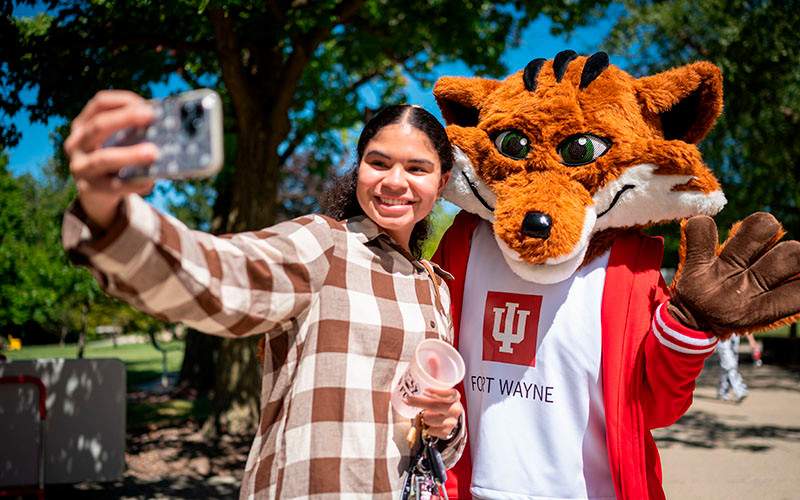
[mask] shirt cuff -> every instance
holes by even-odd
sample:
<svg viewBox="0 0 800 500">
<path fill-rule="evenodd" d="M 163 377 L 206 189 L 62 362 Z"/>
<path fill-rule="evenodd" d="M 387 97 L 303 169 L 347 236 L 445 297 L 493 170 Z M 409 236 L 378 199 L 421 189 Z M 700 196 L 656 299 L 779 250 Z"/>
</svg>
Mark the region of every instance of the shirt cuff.
<svg viewBox="0 0 800 500">
<path fill-rule="evenodd" d="M 117 239 L 129 224 L 127 205 L 125 198 L 120 202 L 116 215 L 107 229 L 96 225 L 88 216 L 77 198 L 68 208 L 64 216 L 62 226 L 62 244 L 67 251 L 76 250 L 84 246 L 96 252 L 102 251 Z"/>
<path fill-rule="evenodd" d="M 703 355 L 713 351 L 716 346 L 718 339 L 711 331 L 698 331 L 688 328 L 677 321 L 668 313 L 665 302 L 657 307 L 655 316 L 652 325 L 654 333 L 662 345 L 672 350 L 686 354 L 695 355 Z"/>
<path fill-rule="evenodd" d="M 153 208 L 137 195 L 129 195 L 120 202 L 117 214 L 108 228 L 104 229 L 92 223 L 82 208 L 78 200 L 74 201 L 65 214 L 62 225 L 62 243 L 71 261 L 76 264 L 100 268 L 103 272 L 124 275 L 134 272 L 136 257 L 141 255 L 146 245 L 158 236 L 158 218 Z"/>
</svg>

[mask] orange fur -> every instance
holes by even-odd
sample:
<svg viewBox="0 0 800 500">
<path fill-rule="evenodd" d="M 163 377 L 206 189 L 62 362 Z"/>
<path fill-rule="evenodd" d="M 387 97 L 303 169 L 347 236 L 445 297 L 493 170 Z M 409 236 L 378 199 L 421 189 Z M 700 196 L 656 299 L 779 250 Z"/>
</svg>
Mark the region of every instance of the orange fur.
<svg viewBox="0 0 800 500">
<path fill-rule="evenodd" d="M 583 89 L 580 85 L 586 57 L 580 57 L 568 64 L 561 82 L 556 80 L 552 60 L 545 62 L 538 74 L 535 90 L 527 90 L 522 70 L 501 81 L 447 77 L 436 82 L 434 93 L 448 125 L 448 134 L 453 144 L 466 154 L 476 174 L 497 196 L 495 233 L 529 264 L 540 264 L 574 253 L 578 247 L 588 210 L 595 210 L 601 218 L 606 207 L 596 206 L 595 195 L 610 206 L 615 182 L 633 167 L 654 164 L 653 177 L 684 179 L 651 195 L 666 207 L 671 207 L 668 196 L 678 196 L 682 193 L 698 194 L 697 199 L 720 191 L 719 183 L 703 162 L 695 143 L 705 136 L 722 110 L 721 76 L 719 70 L 709 63 L 696 63 L 655 75 L 636 79 L 611 64 Z M 707 208 L 701 203 L 697 206 L 679 207 L 672 214 L 667 209 L 637 220 L 619 210 L 612 217 L 621 222 L 601 227 L 589 242 L 584 265 L 610 247 L 612 229 L 641 228 L 653 223 L 679 219 L 698 213 L 715 212 L 719 207 Z M 558 146 L 574 134 L 591 134 L 606 139 L 611 144 L 605 154 L 585 165 L 569 166 L 561 160 Z M 530 150 L 523 159 L 503 155 L 494 141 L 500 133 L 511 130 L 521 132 L 529 142 Z M 527 212 L 538 212 L 550 215 L 553 221 L 550 236 L 546 239 L 527 237 L 520 229 Z M 643 181 L 633 192 L 623 193 L 622 203 L 641 203 L 647 208 L 650 185 Z M 683 102 L 696 103 L 697 111 L 687 120 L 667 118 L 669 112 L 686 110 Z M 670 133 L 680 133 L 680 137 L 666 137 L 665 123 L 670 123 Z M 636 208 L 626 209 L 636 215 Z"/>
<path fill-rule="evenodd" d="M 686 245 L 685 227 L 688 219 L 683 219 L 680 223 L 680 231 L 681 237 L 678 251 L 679 263 L 676 272 L 670 285 L 670 293 L 674 296 L 674 289 L 677 282 L 678 277 L 681 273 L 685 262 L 686 256 Z"/>
<path fill-rule="evenodd" d="M 263 364 L 265 360 L 266 351 L 265 349 L 266 341 L 266 337 L 262 337 L 259 341 L 258 343 L 257 350 L 257 356 L 258 358 L 261 362 Z"/>
</svg>

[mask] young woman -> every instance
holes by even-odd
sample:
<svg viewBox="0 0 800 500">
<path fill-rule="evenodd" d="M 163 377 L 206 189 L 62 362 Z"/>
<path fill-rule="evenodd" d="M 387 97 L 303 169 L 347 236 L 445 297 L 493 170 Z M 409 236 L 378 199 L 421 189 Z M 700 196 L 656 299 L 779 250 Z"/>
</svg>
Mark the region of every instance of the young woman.
<svg viewBox="0 0 800 500">
<path fill-rule="evenodd" d="M 411 452 L 405 438 L 411 423 L 390 408 L 390 393 L 395 378 L 410 361 L 415 347 L 426 337 L 452 340 L 448 290 L 441 277 L 448 274 L 413 255 L 422 236 L 420 228 L 448 179 L 453 154 L 443 128 L 433 116 L 417 106 L 395 106 L 382 111 L 365 128 L 358 143 L 358 165 L 327 197 L 327 207 L 339 217 L 308 215 L 258 231 L 219 237 L 186 228 L 180 221 L 158 212 L 136 195 L 146 193 L 152 186 L 122 182 L 112 176 L 121 166 L 149 164 L 158 152 L 151 144 L 101 149 L 102 140 L 122 127 L 147 124 L 152 114 L 142 98 L 125 91 L 104 91 L 93 98 L 75 120 L 65 146 L 80 196 L 64 217 L 63 242 L 73 261 L 89 267 L 107 292 L 158 318 L 181 322 L 211 334 L 233 337 L 262 334 L 266 341 L 260 424 L 249 456 L 241 490 L 241 498 L 299 498 L 359 495 L 372 498 L 397 498 Z M 442 456 L 449 467 L 463 451 L 465 439 L 457 390 L 448 390 L 409 400 L 411 405 L 421 408 L 431 434 L 442 439 Z"/>
</svg>

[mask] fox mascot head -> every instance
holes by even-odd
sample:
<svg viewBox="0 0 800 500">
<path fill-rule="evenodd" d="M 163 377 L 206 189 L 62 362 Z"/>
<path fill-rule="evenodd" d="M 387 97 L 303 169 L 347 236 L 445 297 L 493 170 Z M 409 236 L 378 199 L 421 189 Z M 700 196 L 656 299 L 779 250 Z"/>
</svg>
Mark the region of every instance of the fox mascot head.
<svg viewBox="0 0 800 500">
<path fill-rule="evenodd" d="M 552 284 L 570 277 L 579 267 L 605 252 L 619 232 L 656 223 L 703 214 L 715 215 L 726 202 L 717 180 L 703 162 L 697 147 L 722 111 L 722 80 L 719 68 L 709 63 L 699 62 L 651 76 L 636 79 L 610 63 L 605 52 L 582 58 L 572 51 L 562 51 L 552 60 L 537 59 L 503 81 L 476 78 L 442 77 L 433 90 L 456 152 L 456 161 L 444 198 L 492 223 L 498 244 L 511 270 L 527 281 Z"/>
</svg>

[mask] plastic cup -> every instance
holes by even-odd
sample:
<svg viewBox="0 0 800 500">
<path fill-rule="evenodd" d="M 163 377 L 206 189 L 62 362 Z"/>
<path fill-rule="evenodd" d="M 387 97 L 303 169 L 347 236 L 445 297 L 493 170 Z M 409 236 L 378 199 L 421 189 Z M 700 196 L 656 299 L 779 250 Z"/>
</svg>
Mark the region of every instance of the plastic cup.
<svg viewBox="0 0 800 500">
<path fill-rule="evenodd" d="M 414 418 L 420 409 L 406 404 L 403 399 L 408 396 L 419 396 L 426 388 L 445 389 L 450 389 L 463 379 L 465 372 L 464 361 L 456 349 L 448 343 L 438 339 L 426 339 L 417 346 L 414 357 L 393 389 L 391 396 L 391 404 L 400 415 L 407 418 Z"/>
</svg>

